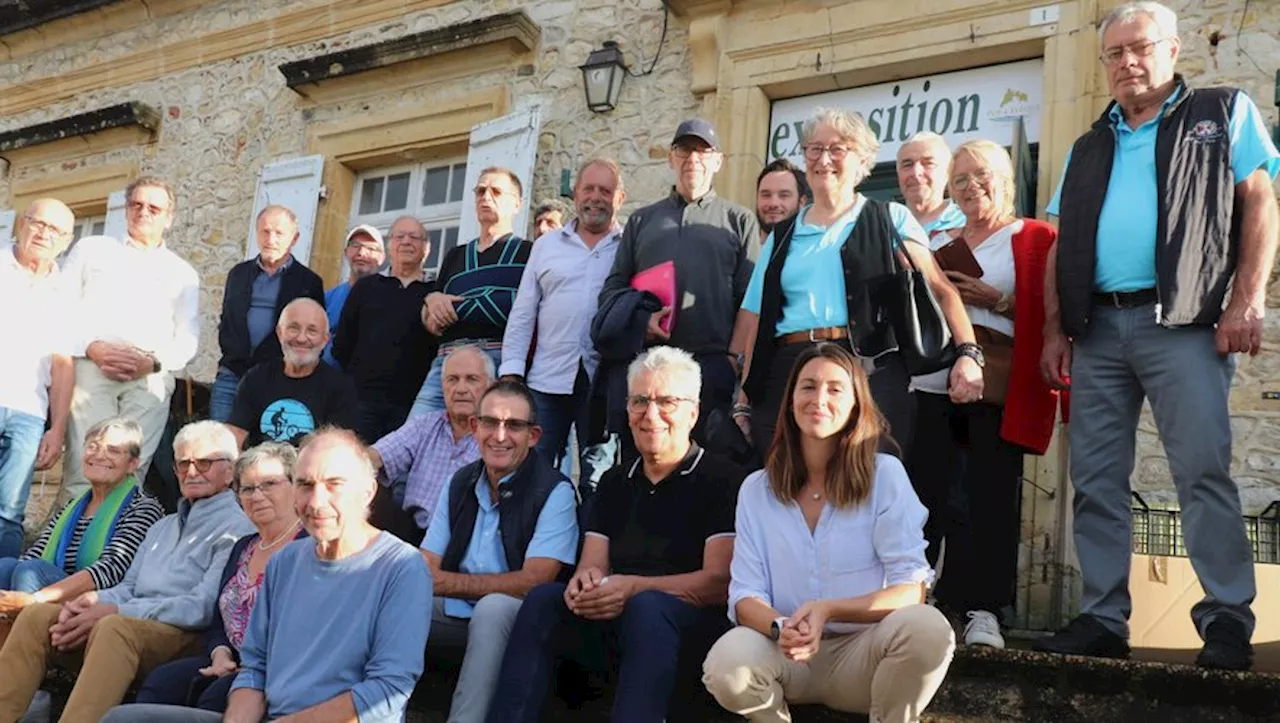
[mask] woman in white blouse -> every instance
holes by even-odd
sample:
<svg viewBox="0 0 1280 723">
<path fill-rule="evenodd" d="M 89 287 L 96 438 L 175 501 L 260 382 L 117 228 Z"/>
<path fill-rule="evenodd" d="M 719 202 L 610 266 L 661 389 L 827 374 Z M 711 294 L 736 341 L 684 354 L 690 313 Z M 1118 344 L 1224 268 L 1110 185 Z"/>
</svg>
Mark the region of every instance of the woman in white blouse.
<svg viewBox="0 0 1280 723">
<path fill-rule="evenodd" d="M 867 714 L 882 723 L 915 721 L 943 680 L 955 646 L 954 632 L 943 614 L 924 604 L 924 588 L 931 578 L 922 531 L 926 515 L 899 460 L 877 451 L 886 423 L 871 397 L 866 374 L 854 356 L 836 344 L 824 343 L 805 350 L 797 359 L 787 384 L 784 409 L 790 409 L 774 439 L 765 469 L 746 478 L 739 493 L 728 611 L 737 626 L 715 643 L 704 664 L 704 684 L 722 706 L 753 721 L 790 721 L 788 703 L 818 703 L 837 710 Z"/>
</svg>

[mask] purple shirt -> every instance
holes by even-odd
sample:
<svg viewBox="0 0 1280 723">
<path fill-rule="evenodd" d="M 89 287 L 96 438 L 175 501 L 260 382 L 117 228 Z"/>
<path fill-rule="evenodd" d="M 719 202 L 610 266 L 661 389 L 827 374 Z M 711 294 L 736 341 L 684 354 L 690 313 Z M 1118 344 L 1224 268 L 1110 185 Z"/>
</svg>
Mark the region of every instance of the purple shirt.
<svg viewBox="0 0 1280 723">
<path fill-rule="evenodd" d="M 406 480 L 403 508 L 412 513 L 418 527 L 425 530 L 429 524 L 436 504 L 442 492 L 458 469 L 479 459 L 479 449 L 474 437 L 469 435 L 455 441 L 447 412 L 410 417 L 400 428 L 377 441 L 373 446 L 381 457 L 387 482 Z"/>
</svg>

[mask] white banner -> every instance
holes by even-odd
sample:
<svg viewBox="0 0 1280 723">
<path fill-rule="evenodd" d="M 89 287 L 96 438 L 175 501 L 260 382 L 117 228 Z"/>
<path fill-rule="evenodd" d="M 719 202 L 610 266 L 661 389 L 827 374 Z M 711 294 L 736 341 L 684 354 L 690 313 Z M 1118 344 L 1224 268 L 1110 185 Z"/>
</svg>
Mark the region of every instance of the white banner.
<svg viewBox="0 0 1280 723">
<path fill-rule="evenodd" d="M 1013 140 L 1013 119 L 1024 116 L 1030 144 L 1039 140 L 1044 65 L 1043 58 L 1016 62 L 776 101 L 772 105 L 767 155 L 768 162 L 784 156 L 800 167 L 804 166 L 801 131 L 803 124 L 818 107 L 836 107 L 860 113 L 881 143 L 877 162 L 894 161 L 899 146 L 917 132 L 932 131 L 945 137 L 952 147 L 968 140 L 983 138 L 1008 146 Z"/>
</svg>

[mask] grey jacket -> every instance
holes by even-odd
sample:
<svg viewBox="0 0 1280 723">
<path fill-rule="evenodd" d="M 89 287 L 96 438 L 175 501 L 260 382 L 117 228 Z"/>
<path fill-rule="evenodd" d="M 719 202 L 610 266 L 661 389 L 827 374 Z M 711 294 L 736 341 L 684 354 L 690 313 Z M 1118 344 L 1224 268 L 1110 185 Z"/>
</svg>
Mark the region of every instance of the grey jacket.
<svg viewBox="0 0 1280 723">
<path fill-rule="evenodd" d="M 184 499 L 179 504 L 179 512 L 164 517 L 149 530 L 121 583 L 99 593 L 99 602 L 117 605 L 120 615 L 164 623 L 186 630 L 200 630 L 208 627 L 212 618 L 222 571 L 237 539 L 256 530 L 241 509 L 232 491 L 225 490 L 213 497 L 197 500 L 194 504 Z"/>
</svg>

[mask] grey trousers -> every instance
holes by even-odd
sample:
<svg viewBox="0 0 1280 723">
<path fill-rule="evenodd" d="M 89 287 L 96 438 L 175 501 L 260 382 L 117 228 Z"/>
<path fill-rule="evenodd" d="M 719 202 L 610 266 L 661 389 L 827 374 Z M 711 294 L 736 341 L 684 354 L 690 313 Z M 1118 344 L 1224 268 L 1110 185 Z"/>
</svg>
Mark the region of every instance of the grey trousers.
<svg viewBox="0 0 1280 723">
<path fill-rule="evenodd" d="M 427 649 L 428 656 L 441 648 L 463 649 L 464 653 L 458 681 L 451 702 L 448 723 L 481 723 L 485 720 L 496 685 L 507 641 L 523 600 L 501 594 L 490 594 L 480 599 L 474 607 L 471 619 L 451 617 L 444 613 L 444 598 L 436 597 L 433 602 L 432 622 Z"/>
<path fill-rule="evenodd" d="M 1167 456 L 1179 502 L 1186 549 L 1206 595 L 1191 611 L 1200 635 L 1215 616 L 1228 615 L 1241 620 L 1251 635 L 1255 619 L 1250 607 L 1256 593 L 1251 549 L 1245 532 L 1238 489 L 1230 475 L 1232 436 L 1227 399 L 1235 366 L 1233 358 L 1220 355 L 1215 348 L 1214 329 L 1203 327 L 1166 328 L 1157 324 L 1154 304 L 1130 309 L 1095 307 L 1087 335 L 1074 342 L 1072 368 L 1072 411 L 1069 429 L 1069 460 L 1074 489 L 1074 538 L 1083 579 L 1082 613 L 1094 616 L 1114 633 L 1127 637 L 1127 623 L 1132 607 L 1128 589 L 1131 543 L 1130 477 L 1135 463 L 1136 431 L 1144 397 L 1148 399 Z"/>
<path fill-rule="evenodd" d="M 132 704 L 118 706 L 110 710 L 102 719 L 102 723 L 219 723 L 222 719 L 222 715 L 215 712 L 182 706 L 153 704 Z"/>
</svg>

